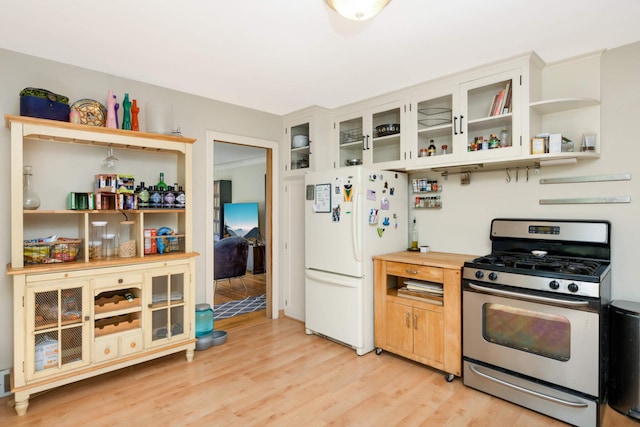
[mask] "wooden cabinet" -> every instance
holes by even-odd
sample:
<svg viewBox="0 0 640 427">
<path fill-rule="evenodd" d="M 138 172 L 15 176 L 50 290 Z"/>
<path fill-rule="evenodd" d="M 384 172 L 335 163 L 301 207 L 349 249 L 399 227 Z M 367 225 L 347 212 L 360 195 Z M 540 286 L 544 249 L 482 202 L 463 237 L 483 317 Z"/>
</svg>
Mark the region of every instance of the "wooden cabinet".
<svg viewBox="0 0 640 427">
<path fill-rule="evenodd" d="M 196 253 L 192 252 L 191 189 L 192 146 L 194 139 L 102 128 L 17 116 L 6 116 L 7 125 L 11 130 L 11 261 L 7 272 L 13 279 L 14 343 L 14 366 L 11 374 L 17 415 L 26 414 L 31 394 L 184 350 L 187 360 L 192 360 L 195 348 L 195 305 L 194 278 Z M 165 166 L 174 161 L 176 179 L 183 183 L 187 205 L 179 209 L 109 210 L 65 210 L 67 194 L 75 189 L 66 187 L 84 180 L 93 181 L 93 175 L 79 176 L 78 168 L 66 163 L 67 156 L 59 155 L 55 165 L 73 180 L 50 180 L 39 190 L 45 195 L 39 210 L 23 210 L 23 172 L 24 152 L 29 144 L 71 144 L 86 154 L 95 152 L 97 158 L 104 157 L 104 147 L 163 156 L 161 162 Z M 96 259 L 89 250 L 91 223 L 97 220 L 110 223 L 115 236 L 120 220 L 125 218 L 134 222 L 135 254 L 120 258 L 116 250 L 109 258 Z M 78 242 L 77 257 L 56 257 L 50 254 L 56 246 L 42 245 L 42 250 L 49 253 L 40 263 L 25 255 L 23 241 L 36 235 L 47 236 L 72 232 L 72 238 Z M 171 236 L 160 236 L 166 250 L 161 254 L 146 254 L 144 229 L 165 226 L 175 231 Z M 47 165 L 33 165 L 44 169 Z"/>
<path fill-rule="evenodd" d="M 453 254 L 435 252 L 425 253 L 406 252 L 374 256 L 374 338 L 377 355 L 385 350 L 433 367 L 446 372 L 448 380 L 452 380 L 454 376 L 461 376 L 462 369 L 461 334 L 461 271 L 465 261 L 475 257 L 471 255 Z M 407 281 L 429 284 L 442 290 L 427 298 L 416 296 L 403 296 L 399 289 L 405 287 Z"/>
</svg>

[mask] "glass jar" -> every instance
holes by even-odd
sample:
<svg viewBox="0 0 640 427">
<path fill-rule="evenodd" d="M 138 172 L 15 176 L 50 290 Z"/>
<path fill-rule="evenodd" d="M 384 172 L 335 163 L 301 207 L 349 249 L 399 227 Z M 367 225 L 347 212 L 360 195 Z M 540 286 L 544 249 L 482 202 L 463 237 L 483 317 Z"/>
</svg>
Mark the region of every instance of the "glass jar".
<svg viewBox="0 0 640 427">
<path fill-rule="evenodd" d="M 127 258 L 136 256 L 136 242 L 134 236 L 134 231 L 135 221 L 120 221 L 119 248 L 119 257 L 123 258 Z"/>
<path fill-rule="evenodd" d="M 511 141 L 510 138 L 509 133 L 507 129 L 503 129 L 500 134 L 499 142 L 499 146 L 503 148 L 511 145 Z"/>
<path fill-rule="evenodd" d="M 108 242 L 106 238 L 108 234 L 107 225 L 107 221 L 93 221 L 91 224 L 91 228 L 89 246 L 89 259 L 102 259 L 107 257 L 107 249 Z"/>
<path fill-rule="evenodd" d="M 23 208 L 29 210 L 34 210 L 39 208 L 40 204 L 40 199 L 38 195 L 33 188 L 32 177 L 32 166 L 24 166 L 23 171 Z"/>
<path fill-rule="evenodd" d="M 210 305 L 205 303 L 196 304 L 196 330 L 195 334 L 196 338 L 204 336 L 213 332 L 214 326 L 214 316 L 213 311 Z"/>
</svg>

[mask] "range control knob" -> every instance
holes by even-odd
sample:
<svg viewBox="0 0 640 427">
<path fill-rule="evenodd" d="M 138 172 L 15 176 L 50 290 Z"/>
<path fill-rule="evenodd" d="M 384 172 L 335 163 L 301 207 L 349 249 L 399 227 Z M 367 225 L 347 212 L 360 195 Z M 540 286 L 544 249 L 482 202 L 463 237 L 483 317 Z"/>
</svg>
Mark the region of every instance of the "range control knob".
<svg viewBox="0 0 640 427">
<path fill-rule="evenodd" d="M 497 273 L 493 272 L 491 272 L 488 277 L 489 277 L 489 279 L 493 281 L 497 280 L 498 276 Z"/>
<path fill-rule="evenodd" d="M 571 283 L 568 285 L 568 289 L 569 291 L 574 293 L 578 291 L 579 289 L 578 285 L 575 283 Z"/>
<path fill-rule="evenodd" d="M 560 285 L 556 280 L 554 280 L 549 283 L 549 287 L 554 290 L 555 290 L 559 289 Z"/>
<path fill-rule="evenodd" d="M 482 279 L 484 277 L 484 273 L 482 271 L 478 270 L 475 273 L 475 277 L 478 279 Z"/>
</svg>

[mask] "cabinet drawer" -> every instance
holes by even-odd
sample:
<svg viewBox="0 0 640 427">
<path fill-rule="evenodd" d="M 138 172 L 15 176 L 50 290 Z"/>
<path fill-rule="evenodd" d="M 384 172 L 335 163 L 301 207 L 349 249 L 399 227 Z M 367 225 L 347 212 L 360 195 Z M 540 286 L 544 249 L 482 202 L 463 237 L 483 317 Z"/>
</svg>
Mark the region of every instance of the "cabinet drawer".
<svg viewBox="0 0 640 427">
<path fill-rule="evenodd" d="M 101 277 L 94 278 L 95 288 L 102 288 L 119 287 L 129 285 L 139 284 L 143 282 L 143 276 L 142 272 L 124 272 L 126 273 L 108 275 Z"/>
<path fill-rule="evenodd" d="M 142 351 L 143 347 L 143 337 L 141 331 L 140 333 L 124 335 L 125 336 L 120 337 L 120 350 L 121 356 L 124 356 L 136 353 Z"/>
<path fill-rule="evenodd" d="M 387 275 L 397 276 L 401 277 L 412 278 L 439 283 L 443 283 L 444 277 L 444 272 L 442 268 L 436 267 L 422 266 L 413 264 L 393 262 L 386 262 Z"/>
<path fill-rule="evenodd" d="M 93 358 L 95 362 L 102 362 L 114 359 L 118 357 L 118 341 L 117 337 L 110 337 L 104 338 L 96 339 L 94 343 L 94 356 Z"/>
</svg>

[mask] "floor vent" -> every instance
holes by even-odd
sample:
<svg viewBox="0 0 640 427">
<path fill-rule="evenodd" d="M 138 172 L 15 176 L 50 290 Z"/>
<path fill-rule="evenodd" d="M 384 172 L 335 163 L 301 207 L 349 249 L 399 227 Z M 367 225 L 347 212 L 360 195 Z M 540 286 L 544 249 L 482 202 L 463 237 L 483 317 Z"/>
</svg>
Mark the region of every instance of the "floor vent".
<svg viewBox="0 0 640 427">
<path fill-rule="evenodd" d="M 0 397 L 4 397 L 9 395 L 11 394 L 10 377 L 10 369 L 3 369 L 5 370 L 0 370 Z"/>
</svg>

